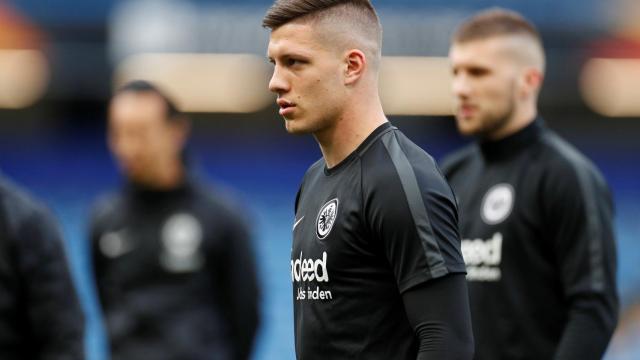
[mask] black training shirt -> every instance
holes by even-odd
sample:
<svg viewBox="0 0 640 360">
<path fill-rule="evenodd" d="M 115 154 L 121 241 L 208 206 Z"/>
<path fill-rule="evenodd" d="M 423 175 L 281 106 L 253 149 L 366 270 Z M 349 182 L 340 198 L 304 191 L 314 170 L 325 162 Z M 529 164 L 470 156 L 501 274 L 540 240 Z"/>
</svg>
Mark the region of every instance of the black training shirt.
<svg viewBox="0 0 640 360">
<path fill-rule="evenodd" d="M 459 201 L 462 248 L 467 267 L 473 326 L 476 343 L 476 359 L 601 359 L 614 328 L 617 317 L 617 299 L 615 287 L 616 262 L 612 218 L 612 200 L 604 179 L 594 166 L 574 148 L 550 130 L 538 119 L 522 130 L 502 140 L 471 145 L 444 161 L 442 167 Z"/>
<path fill-rule="evenodd" d="M 312 165 L 305 175 L 297 197 L 291 259 L 291 275 L 293 286 L 296 352 L 298 359 L 399 359 L 417 359 L 417 339 L 407 318 L 401 294 L 418 285 L 451 273 L 464 273 L 465 269 L 460 251 L 457 227 L 457 210 L 452 192 L 431 157 L 408 139 L 395 127 L 386 122 L 378 128 L 347 158 L 331 169 L 325 168 L 323 159 Z"/>
</svg>

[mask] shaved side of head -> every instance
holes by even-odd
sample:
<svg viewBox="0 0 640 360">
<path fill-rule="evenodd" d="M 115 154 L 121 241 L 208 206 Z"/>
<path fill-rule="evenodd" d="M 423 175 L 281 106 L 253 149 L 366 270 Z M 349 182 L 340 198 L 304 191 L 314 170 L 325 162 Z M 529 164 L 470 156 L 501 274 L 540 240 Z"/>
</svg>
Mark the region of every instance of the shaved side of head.
<svg viewBox="0 0 640 360">
<path fill-rule="evenodd" d="M 517 63 L 523 66 L 536 68 L 543 74 L 545 70 L 545 55 L 540 43 L 529 36 L 517 34 L 512 35 L 496 35 L 495 38 L 500 38 L 502 39 L 504 54 L 512 59 Z"/>
</svg>

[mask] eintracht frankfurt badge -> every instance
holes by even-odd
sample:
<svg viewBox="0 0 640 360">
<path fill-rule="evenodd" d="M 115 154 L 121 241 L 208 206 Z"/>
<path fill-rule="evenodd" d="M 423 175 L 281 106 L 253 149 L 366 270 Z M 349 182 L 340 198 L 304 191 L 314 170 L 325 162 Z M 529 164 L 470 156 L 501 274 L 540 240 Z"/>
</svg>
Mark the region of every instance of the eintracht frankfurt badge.
<svg viewBox="0 0 640 360">
<path fill-rule="evenodd" d="M 338 206 L 338 199 L 336 198 L 326 203 L 321 209 L 318 214 L 316 222 L 316 233 L 318 238 L 322 239 L 326 238 L 329 234 L 332 228 L 334 223 L 337 216 Z"/>
</svg>

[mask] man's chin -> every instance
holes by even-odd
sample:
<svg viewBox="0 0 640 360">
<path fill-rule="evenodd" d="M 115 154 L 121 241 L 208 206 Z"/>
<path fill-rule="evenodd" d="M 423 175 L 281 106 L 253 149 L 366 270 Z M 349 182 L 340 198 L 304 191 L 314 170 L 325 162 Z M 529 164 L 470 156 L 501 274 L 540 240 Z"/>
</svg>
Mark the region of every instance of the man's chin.
<svg viewBox="0 0 640 360">
<path fill-rule="evenodd" d="M 298 119 L 295 123 L 293 119 L 286 119 L 285 117 L 285 127 L 287 132 L 291 134 L 308 134 L 309 132 L 308 130 L 303 127 L 300 127 L 299 121 Z"/>
<path fill-rule="evenodd" d="M 460 118 L 456 119 L 456 123 L 458 131 L 462 136 L 477 136 L 479 131 L 480 130 L 476 127 L 465 123 L 469 121 L 470 120 L 463 119 L 458 119 Z"/>
<path fill-rule="evenodd" d="M 481 132 L 478 131 L 478 129 L 472 128 L 458 128 L 459 132 L 462 136 L 469 137 L 475 137 L 479 135 L 480 135 Z"/>
<path fill-rule="evenodd" d="M 143 168 L 135 167 L 130 167 L 122 166 L 121 171 L 122 175 L 129 181 L 138 184 L 144 185 L 149 182 L 149 180 L 151 177 L 148 170 L 146 172 Z"/>
<path fill-rule="evenodd" d="M 126 174 L 126 176 L 129 180 L 130 181 L 136 184 L 143 185 L 148 185 L 149 181 L 148 177 L 141 174 L 136 174 L 130 172 Z"/>
</svg>

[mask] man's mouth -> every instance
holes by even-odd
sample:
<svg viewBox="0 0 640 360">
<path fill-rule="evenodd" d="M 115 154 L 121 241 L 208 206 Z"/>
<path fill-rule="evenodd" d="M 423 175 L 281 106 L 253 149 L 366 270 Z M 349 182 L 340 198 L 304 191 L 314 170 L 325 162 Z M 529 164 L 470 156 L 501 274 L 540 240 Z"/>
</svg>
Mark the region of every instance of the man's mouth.
<svg viewBox="0 0 640 360">
<path fill-rule="evenodd" d="M 477 107 L 473 105 L 469 104 L 461 104 L 458 113 L 464 117 L 469 117 L 473 115 L 477 110 Z"/>
<path fill-rule="evenodd" d="M 285 116 L 291 113 L 294 109 L 296 105 L 295 104 L 284 99 L 279 99 L 278 98 L 277 103 L 280 108 L 278 113 L 282 116 Z"/>
</svg>

